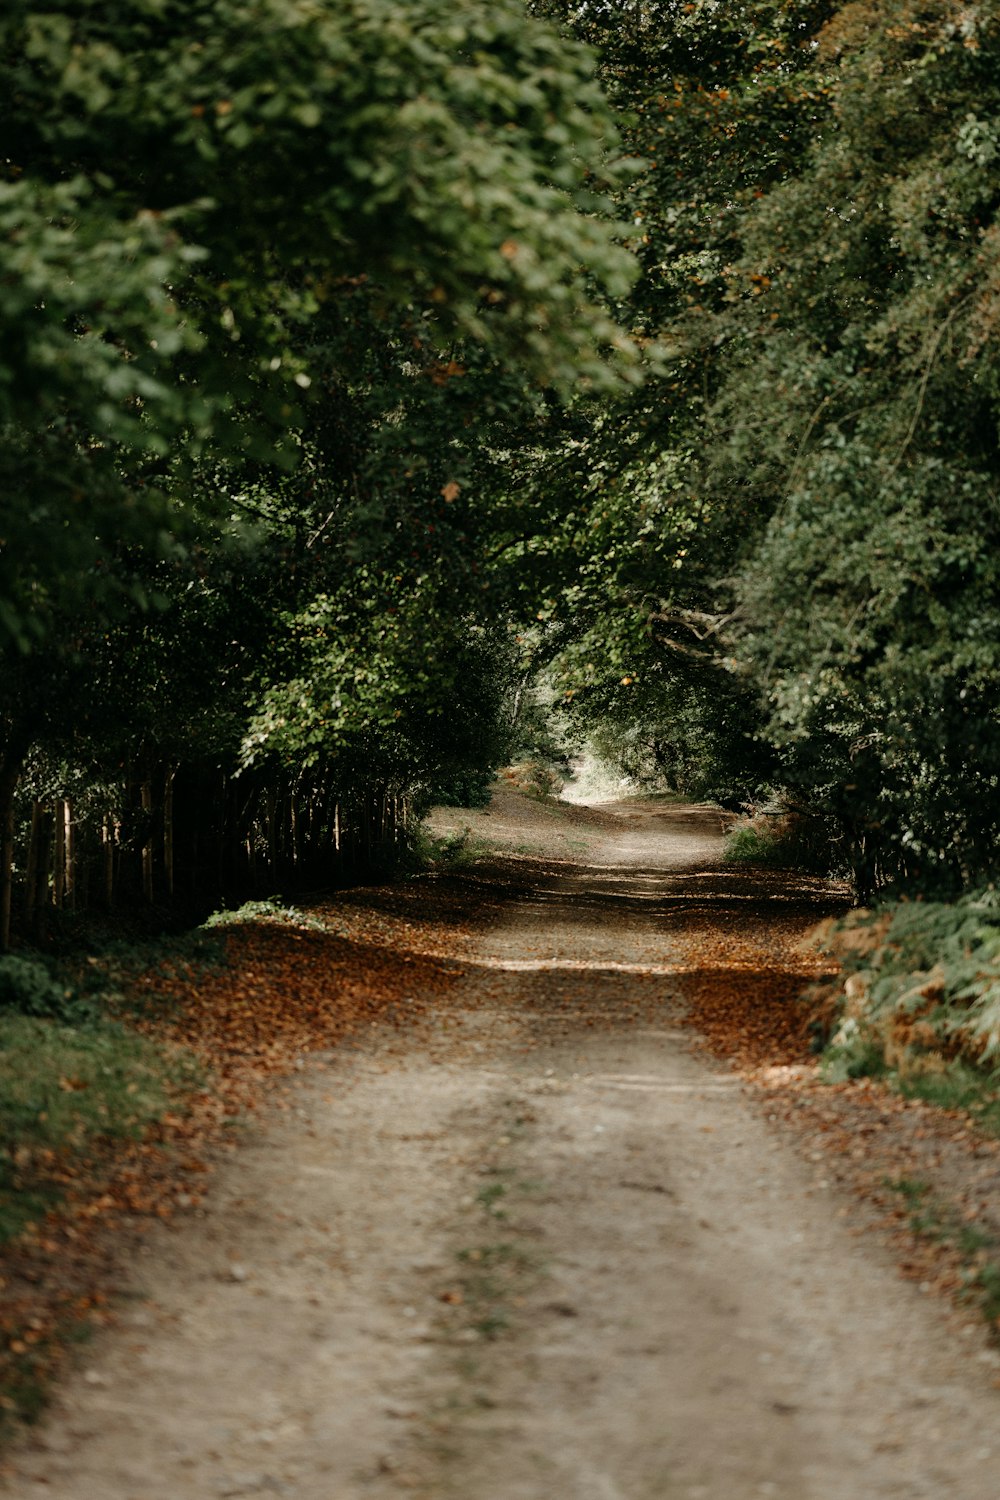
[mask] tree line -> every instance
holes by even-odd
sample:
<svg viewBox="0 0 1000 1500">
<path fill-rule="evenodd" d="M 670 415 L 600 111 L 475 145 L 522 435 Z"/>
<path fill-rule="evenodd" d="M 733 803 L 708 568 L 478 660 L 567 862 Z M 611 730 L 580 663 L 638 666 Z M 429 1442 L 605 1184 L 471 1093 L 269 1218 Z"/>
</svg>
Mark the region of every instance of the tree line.
<svg viewBox="0 0 1000 1500">
<path fill-rule="evenodd" d="M 628 243 L 643 267 L 622 319 L 636 336 L 657 341 L 661 363 L 625 400 L 578 411 L 538 460 L 533 483 L 562 490 L 568 519 L 550 550 L 564 563 L 574 616 L 558 661 L 565 692 L 583 719 L 633 770 L 739 803 L 776 791 L 797 813 L 819 865 L 849 870 L 862 900 L 887 887 L 945 897 L 995 880 L 1000 829 L 1000 589 L 998 322 L 1000 9 L 992 2 L 959 8 L 944 0 L 860 0 L 856 3 L 562 5 L 543 5 L 598 50 L 601 77 L 639 170 L 621 201 L 634 227 Z"/>
<path fill-rule="evenodd" d="M 5 243 L 0 302 L 6 337 L 0 363 L 0 620 L 3 939 L 58 905 L 182 899 L 198 904 L 299 876 L 315 880 L 368 867 L 399 843 L 412 799 L 497 761 L 513 649 L 512 626 L 486 565 L 506 522 L 491 515 L 503 448 L 554 394 L 585 379 L 595 391 L 637 376 L 639 356 L 607 307 L 634 275 L 612 221 L 606 144 L 615 129 L 586 50 L 515 2 L 355 0 L 333 6 L 290 0 L 213 0 L 201 9 L 137 0 L 110 9 L 72 0 L 43 10 L 15 0 L 0 19 L 0 217 Z"/>
<path fill-rule="evenodd" d="M 291 882 L 347 877 L 392 856 L 420 799 L 464 794 L 509 752 L 526 681 L 544 671 L 568 726 L 653 783 L 738 804 L 778 792 L 806 824 L 817 860 L 849 869 L 863 898 L 889 883 L 945 895 L 993 879 L 998 828 L 997 368 L 1000 16 L 995 4 L 623 1 L 585 6 L 522 0 L 210 0 L 197 13 L 172 2 L 13 4 L 0 19 L 0 313 L 6 334 L 0 359 L 0 927 L 35 932 L 63 905 L 209 904 Z"/>
</svg>

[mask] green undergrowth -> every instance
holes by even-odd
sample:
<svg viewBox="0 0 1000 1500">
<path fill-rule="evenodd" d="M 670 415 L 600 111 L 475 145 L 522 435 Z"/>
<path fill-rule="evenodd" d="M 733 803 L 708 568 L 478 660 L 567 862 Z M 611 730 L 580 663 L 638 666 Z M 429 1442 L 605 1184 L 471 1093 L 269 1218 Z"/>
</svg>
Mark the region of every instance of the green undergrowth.
<svg viewBox="0 0 1000 1500">
<path fill-rule="evenodd" d="M 856 912 L 829 927 L 821 940 L 841 965 L 838 978 L 813 990 L 811 999 L 825 1015 L 828 1043 L 823 1056 L 824 1074 L 833 1081 L 863 1076 L 884 1076 L 900 1091 L 947 1109 L 969 1112 L 985 1130 L 1000 1135 L 1000 903 L 994 889 L 969 894 L 955 902 L 896 901 L 872 911 Z"/>
<path fill-rule="evenodd" d="M 728 833 L 725 844 L 725 857 L 728 862 L 778 868 L 788 866 L 794 862 L 789 851 L 785 848 L 780 840 L 765 829 L 761 830 L 748 823 L 737 826 Z"/>
<path fill-rule="evenodd" d="M 189 1055 L 165 1050 L 121 1024 L 99 1016 L 70 1024 L 51 1018 L 8 1011 L 0 1013 L 0 1243 L 7 1242 L 59 1201 L 65 1176 L 83 1173 L 94 1151 L 117 1139 L 136 1138 L 168 1109 L 178 1093 L 197 1085 L 200 1074 Z"/>
<path fill-rule="evenodd" d="M 498 779 L 500 785 L 535 800 L 545 802 L 555 797 L 563 785 L 564 776 L 547 758 L 540 756 L 531 756 L 503 769 Z"/>
<path fill-rule="evenodd" d="M 45 1017 L 60 1020 L 68 1024 L 83 1024 L 93 1020 L 98 1013 L 93 1001 L 80 991 L 80 987 L 56 963 L 39 958 L 8 955 L 0 958 L 0 1013 L 14 1013 L 31 1017 Z"/>
<path fill-rule="evenodd" d="M 493 1341 L 509 1330 L 512 1320 L 512 1309 L 520 1304 L 527 1289 L 533 1286 L 539 1275 L 541 1263 L 531 1250 L 512 1240 L 498 1240 L 460 1251 L 458 1255 L 462 1293 L 471 1328 L 482 1338 Z"/>
<path fill-rule="evenodd" d="M 409 867 L 412 874 L 430 870 L 455 871 L 468 867 L 487 856 L 491 851 L 491 845 L 484 839 L 474 834 L 469 826 L 436 836 L 423 824 L 411 831 L 410 840 Z"/>
<path fill-rule="evenodd" d="M 537 1189 L 537 1184 L 514 1178 L 509 1171 L 497 1168 L 497 1176 L 474 1195 L 491 1233 L 476 1245 L 458 1251 L 461 1296 L 470 1328 L 485 1340 L 495 1340 L 511 1329 L 514 1309 L 522 1305 L 524 1294 L 535 1285 L 543 1269 L 543 1263 L 533 1248 L 514 1236 L 507 1226 L 511 1203 L 519 1203 Z"/>
<path fill-rule="evenodd" d="M 59 1210 L 69 1192 L 86 1196 L 103 1190 L 126 1144 L 141 1139 L 169 1113 L 184 1112 L 186 1099 L 205 1085 L 204 1069 L 191 1053 L 138 1030 L 135 1023 L 162 1018 L 183 1000 L 166 998 L 227 963 L 226 927 L 235 924 L 280 920 L 301 927 L 321 924 L 273 898 L 219 913 L 198 929 L 152 937 L 88 935 L 86 946 L 72 951 L 16 953 L 0 958 L 0 1249 L 12 1243 Z M 20 1336 L 6 1350 L 0 1382 L 0 1430 L 15 1419 L 33 1422 L 44 1406 L 61 1350 L 85 1334 L 87 1325 L 74 1316 Z M 144 984 L 149 975 L 175 975 L 184 982 L 176 986 Z"/>
<path fill-rule="evenodd" d="M 68 977 L 80 999 L 96 1006 L 100 1014 L 126 1021 L 130 1019 L 155 1020 L 179 1002 L 166 1000 L 161 989 L 152 990 L 143 985 L 142 978 L 152 974 L 183 977 L 188 982 L 223 966 L 228 962 L 223 933 L 196 928 L 182 934 L 139 940 L 117 940 L 103 945 L 98 951 L 65 961 L 59 971 Z"/>
<path fill-rule="evenodd" d="M 12 954 L 0 957 L 0 1244 L 9 1241 L 59 1202 L 64 1180 L 86 1172 L 89 1160 L 119 1140 L 137 1137 L 204 1080 L 192 1056 L 139 1033 L 131 1023 L 165 1017 L 166 1007 L 182 1003 L 165 999 L 165 987 L 143 985 L 145 975 L 176 975 L 187 984 L 227 963 L 225 928 L 265 920 L 321 929 L 321 923 L 274 897 L 216 913 L 197 929 L 154 937 L 91 939 L 86 951 Z"/>
<path fill-rule="evenodd" d="M 83 1179 L 98 1156 L 105 1157 L 116 1141 L 137 1138 L 203 1081 L 194 1057 L 139 1033 L 130 1022 L 164 1013 L 163 992 L 146 990 L 138 981 L 153 971 L 182 971 L 187 979 L 226 961 L 221 936 L 196 928 L 188 933 L 90 943 L 87 952 L 10 954 L 0 958 L 0 1244 L 9 1242 L 61 1201 L 67 1181 Z"/>
<path fill-rule="evenodd" d="M 283 902 L 280 896 L 247 901 L 235 909 L 222 908 L 208 917 L 198 932 L 210 932 L 220 927 L 245 924 L 257 921 L 276 921 L 314 930 L 325 930 L 321 921 Z"/>
<path fill-rule="evenodd" d="M 736 820 L 727 831 L 724 853 L 726 861 L 733 864 L 779 869 L 792 869 L 822 874 L 830 873 L 830 845 L 825 831 L 818 822 L 796 813 L 759 813 Z"/>
<path fill-rule="evenodd" d="M 6 1440 L 15 1435 L 20 1424 L 31 1426 L 39 1420 L 49 1404 L 54 1370 L 65 1350 L 87 1343 L 93 1336 L 93 1324 L 77 1316 L 64 1314 L 56 1318 L 45 1336 L 36 1337 L 32 1345 L 16 1357 L 8 1357 L 0 1382 L 0 1440 Z"/>
</svg>

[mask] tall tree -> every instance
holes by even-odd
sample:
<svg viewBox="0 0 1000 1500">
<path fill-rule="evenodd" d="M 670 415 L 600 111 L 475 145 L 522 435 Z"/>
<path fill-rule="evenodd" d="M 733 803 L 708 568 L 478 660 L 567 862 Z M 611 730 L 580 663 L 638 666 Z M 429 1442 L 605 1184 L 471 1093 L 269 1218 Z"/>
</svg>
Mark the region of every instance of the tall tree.
<svg viewBox="0 0 1000 1500">
<path fill-rule="evenodd" d="M 756 733 L 737 754 L 751 780 L 763 770 L 828 825 L 863 894 L 890 878 L 943 890 L 995 874 L 998 829 L 997 612 L 997 431 L 994 281 L 999 158 L 993 131 L 999 18 L 992 4 L 958 10 L 944 0 L 824 5 L 780 2 L 740 6 L 636 4 L 616 29 L 608 6 L 565 13 L 573 26 L 600 46 L 605 86 L 625 111 L 627 142 L 649 165 L 627 196 L 644 273 L 629 304 L 634 325 L 663 343 L 666 370 L 624 405 L 597 405 L 549 461 L 578 499 L 570 546 L 603 539 L 615 585 L 592 609 L 597 639 L 620 641 L 602 682 L 571 667 L 568 689 L 599 706 L 602 694 L 623 726 L 652 723 L 665 675 L 695 712 L 673 718 L 684 735 L 716 734 L 739 687 L 759 703 Z M 586 665 L 602 659 L 586 648 L 575 657 Z"/>
<path fill-rule="evenodd" d="M 145 764 L 174 755 L 179 724 L 212 723 L 192 739 L 235 770 L 238 754 L 257 767 L 318 759 L 424 777 L 450 760 L 484 753 L 470 727 L 487 686 L 506 649 L 477 570 L 489 533 L 476 437 L 538 403 L 537 387 L 608 386 L 636 377 L 635 351 L 606 308 L 634 274 L 607 198 L 615 131 L 587 53 L 516 3 L 427 0 L 208 0 L 194 33 L 188 6 L 142 0 L 111 8 L 70 0 L 44 11 L 18 0 L 0 18 L 0 217 L 10 246 L 0 298 L 9 337 L 1 363 L 0 617 L 7 712 L 4 807 L 29 744 Z M 115 660 L 144 677 L 100 739 L 91 713 L 67 720 L 68 700 L 44 702 L 46 675 L 22 671 L 21 656 L 40 651 L 87 686 L 114 681 Z M 450 697 L 467 694 L 469 735 L 437 733 Z M 177 642 L 197 629 L 215 652 L 216 676 Z"/>
</svg>

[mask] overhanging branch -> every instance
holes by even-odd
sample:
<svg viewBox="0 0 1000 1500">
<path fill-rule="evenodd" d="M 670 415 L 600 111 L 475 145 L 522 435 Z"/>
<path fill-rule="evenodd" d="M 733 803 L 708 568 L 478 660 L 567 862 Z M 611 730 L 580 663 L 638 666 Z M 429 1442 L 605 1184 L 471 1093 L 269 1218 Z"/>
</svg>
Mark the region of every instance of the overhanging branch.
<svg viewBox="0 0 1000 1500">
<path fill-rule="evenodd" d="M 737 618 L 737 612 L 714 614 L 698 610 L 661 605 L 647 615 L 647 626 L 657 643 L 702 659 L 711 659 L 717 655 L 718 647 L 716 639 L 725 628 Z M 676 638 L 680 631 L 688 640 Z"/>
</svg>

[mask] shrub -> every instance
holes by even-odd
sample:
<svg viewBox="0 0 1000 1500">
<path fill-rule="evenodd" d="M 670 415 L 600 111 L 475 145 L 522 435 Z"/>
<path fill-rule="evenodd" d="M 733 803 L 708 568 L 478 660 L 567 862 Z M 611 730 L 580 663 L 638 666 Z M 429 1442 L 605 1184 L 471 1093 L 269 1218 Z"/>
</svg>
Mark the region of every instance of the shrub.
<svg viewBox="0 0 1000 1500">
<path fill-rule="evenodd" d="M 818 822 L 798 812 L 784 811 L 775 813 L 758 812 L 738 820 L 728 830 L 724 857 L 731 862 L 769 867 L 828 872 L 830 863 L 830 844 L 825 830 Z"/>
<path fill-rule="evenodd" d="M 279 897 L 246 901 L 237 909 L 221 909 L 210 915 L 202 925 L 205 930 L 223 926 L 238 925 L 259 921 L 277 921 L 314 930 L 323 930 L 323 924 L 293 907 L 284 905 Z"/>
<path fill-rule="evenodd" d="M 540 758 L 531 758 L 504 769 L 501 774 L 503 779 L 514 790 L 541 800 L 554 795 L 561 789 L 563 778 L 555 769 Z"/>
<path fill-rule="evenodd" d="M 492 771 L 468 771 L 436 784 L 430 789 L 426 801 L 432 806 L 480 809 L 488 806 L 492 795 L 494 776 Z"/>
<path fill-rule="evenodd" d="M 0 1008 L 32 1017 L 50 1017 L 77 1023 L 92 1019 L 95 1013 L 92 1007 L 79 999 L 73 988 L 59 982 L 42 961 L 8 954 L 0 959 Z"/>
<path fill-rule="evenodd" d="M 828 1073 L 837 1078 L 862 1073 L 888 1069 L 904 1084 L 939 1099 L 969 1097 L 974 1079 L 991 1089 L 1000 1075 L 1000 903 L 993 888 L 970 894 L 956 902 L 895 902 L 873 912 L 856 912 L 826 930 L 823 942 L 841 963 L 842 979 L 826 1061 Z"/>
</svg>

